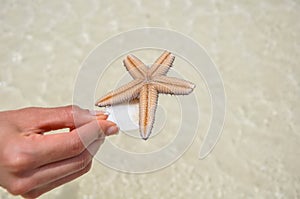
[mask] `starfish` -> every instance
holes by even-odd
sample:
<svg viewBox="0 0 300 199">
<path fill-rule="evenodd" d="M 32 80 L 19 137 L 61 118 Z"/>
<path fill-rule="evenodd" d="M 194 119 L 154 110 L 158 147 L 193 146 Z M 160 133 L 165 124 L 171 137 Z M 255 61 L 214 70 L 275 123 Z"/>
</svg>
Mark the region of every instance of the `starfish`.
<svg viewBox="0 0 300 199">
<path fill-rule="evenodd" d="M 167 73 L 172 66 L 175 56 L 168 51 L 164 51 L 160 57 L 148 68 L 143 62 L 133 55 L 128 55 L 122 62 L 133 79 L 132 81 L 124 85 L 119 88 L 108 93 L 96 102 L 96 106 L 103 107 L 126 102 L 138 99 L 139 103 L 139 128 L 141 136 L 144 140 L 148 139 L 151 133 L 154 124 L 156 108 L 157 108 L 158 94 L 163 93 L 163 94 L 180 95 L 186 95 L 191 93 L 195 87 L 195 85 L 188 81 L 174 77 L 170 77 L 166 76 Z"/>
</svg>

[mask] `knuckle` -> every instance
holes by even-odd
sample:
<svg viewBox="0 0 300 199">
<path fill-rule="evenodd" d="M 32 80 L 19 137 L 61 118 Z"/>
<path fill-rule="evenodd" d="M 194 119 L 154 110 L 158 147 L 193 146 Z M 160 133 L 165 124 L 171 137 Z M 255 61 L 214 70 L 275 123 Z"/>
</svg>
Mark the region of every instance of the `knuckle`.
<svg viewBox="0 0 300 199">
<path fill-rule="evenodd" d="M 81 108 L 77 105 L 68 105 L 70 106 L 66 106 L 69 107 L 71 110 L 76 111 L 81 110 Z"/>
<path fill-rule="evenodd" d="M 24 153 L 19 152 L 15 152 L 17 153 L 12 154 L 6 158 L 6 165 L 10 171 L 15 172 L 21 172 L 29 168 L 31 164 L 32 160 L 31 162 L 30 158 L 31 160 L 30 156 Z"/>
<path fill-rule="evenodd" d="M 79 112 L 80 110 L 81 112 L 81 108 L 77 105 L 70 105 L 66 107 L 69 113 L 70 111 L 71 114 L 75 114 Z"/>
<path fill-rule="evenodd" d="M 66 118 L 68 122 L 70 123 L 66 125 L 71 128 L 72 128 L 76 126 L 75 122 L 76 122 L 80 121 L 83 116 L 83 115 L 87 115 L 89 111 L 87 109 L 83 109 L 76 105 L 69 105 L 64 107 L 63 106 L 63 110 L 61 114 L 62 114 L 62 118 Z"/>
<path fill-rule="evenodd" d="M 74 106 L 71 105 L 63 107 L 61 113 L 60 111 L 61 115 L 60 115 L 65 121 L 69 121 L 68 127 L 69 126 L 73 126 L 71 121 L 73 121 Z"/>
<path fill-rule="evenodd" d="M 92 167 L 92 162 L 91 160 L 85 169 L 86 172 L 90 171 L 90 170 Z"/>
<path fill-rule="evenodd" d="M 92 161 L 91 161 L 86 165 L 87 166 L 83 168 L 80 173 L 82 174 L 80 175 L 82 175 L 90 171 L 92 167 Z"/>
<path fill-rule="evenodd" d="M 79 112 L 80 111 L 80 107 L 76 105 L 72 105 L 74 106 L 69 106 L 69 112 L 73 115 Z"/>
<path fill-rule="evenodd" d="M 12 171 L 16 172 L 20 172 L 26 169 L 27 167 L 27 157 L 26 157 L 23 155 L 20 155 L 16 156 L 17 157 L 11 159 L 10 161 L 10 165 L 9 165 Z"/>
<path fill-rule="evenodd" d="M 75 155 L 78 154 L 83 151 L 84 147 L 84 145 L 83 144 L 78 136 L 73 136 L 75 137 L 70 140 L 71 144 L 71 154 Z"/>
<path fill-rule="evenodd" d="M 91 154 L 90 156 L 89 152 L 85 152 L 87 151 L 84 152 L 79 156 L 78 157 L 77 163 L 76 168 L 77 166 L 76 170 L 83 170 L 88 166 L 91 161 Z"/>
<path fill-rule="evenodd" d="M 85 114 L 86 114 L 90 111 L 88 109 L 84 109 L 80 107 L 77 105 L 72 105 L 70 106 L 72 114 L 76 114 L 78 115 Z"/>
<path fill-rule="evenodd" d="M 84 109 L 76 105 L 72 105 L 72 113 L 75 114 L 82 115 L 80 114 L 85 114 L 89 113 L 89 110 L 88 109 Z"/>
</svg>

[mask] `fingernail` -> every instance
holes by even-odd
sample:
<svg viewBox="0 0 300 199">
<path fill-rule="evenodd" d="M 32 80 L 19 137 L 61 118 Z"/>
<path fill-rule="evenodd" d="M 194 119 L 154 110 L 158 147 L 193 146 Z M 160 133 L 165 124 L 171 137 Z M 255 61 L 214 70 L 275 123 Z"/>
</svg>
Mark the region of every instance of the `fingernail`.
<svg viewBox="0 0 300 199">
<path fill-rule="evenodd" d="M 89 110 L 90 114 L 94 116 L 105 115 L 107 115 L 108 117 L 109 114 L 110 113 L 104 110 Z"/>
<path fill-rule="evenodd" d="M 107 129 L 106 134 L 109 135 L 117 134 L 119 130 L 119 128 L 118 127 L 114 125 L 115 126 L 111 126 Z"/>
</svg>

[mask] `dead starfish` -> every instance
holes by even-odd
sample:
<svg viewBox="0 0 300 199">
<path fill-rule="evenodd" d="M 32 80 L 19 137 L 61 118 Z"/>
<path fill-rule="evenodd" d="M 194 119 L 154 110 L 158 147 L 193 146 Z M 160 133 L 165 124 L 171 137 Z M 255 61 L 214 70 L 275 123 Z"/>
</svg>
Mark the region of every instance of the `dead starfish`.
<svg viewBox="0 0 300 199">
<path fill-rule="evenodd" d="M 145 140 L 149 138 L 154 123 L 158 97 L 159 93 L 175 95 L 186 95 L 191 93 L 195 87 L 195 85 L 188 81 L 174 77 L 169 77 L 165 76 L 174 62 L 175 56 L 166 50 L 154 63 L 151 67 L 147 67 L 143 62 L 133 55 L 128 55 L 123 61 L 124 65 L 134 80 L 109 93 L 101 98 L 96 102 L 96 106 L 102 107 L 132 101 L 130 100 L 139 99 L 139 125 L 141 137 Z"/>
</svg>

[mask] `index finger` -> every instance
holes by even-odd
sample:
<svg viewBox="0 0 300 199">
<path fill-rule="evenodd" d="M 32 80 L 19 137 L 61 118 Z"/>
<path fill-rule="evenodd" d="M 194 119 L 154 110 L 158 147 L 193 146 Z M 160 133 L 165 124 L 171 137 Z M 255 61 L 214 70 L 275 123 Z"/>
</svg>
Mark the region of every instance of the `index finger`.
<svg viewBox="0 0 300 199">
<path fill-rule="evenodd" d="M 93 120 L 97 114 L 97 112 L 91 113 L 89 110 L 80 108 L 80 107 L 72 105 L 67 106 L 51 108 L 43 108 L 33 107 L 12 111 L 11 115 L 11 119 L 16 122 L 20 129 L 27 132 L 34 132 L 41 133 L 53 130 L 64 128 L 69 128 L 73 129 L 77 127 L 81 126 Z M 106 119 L 108 117 L 102 113 L 102 119 Z"/>
</svg>

